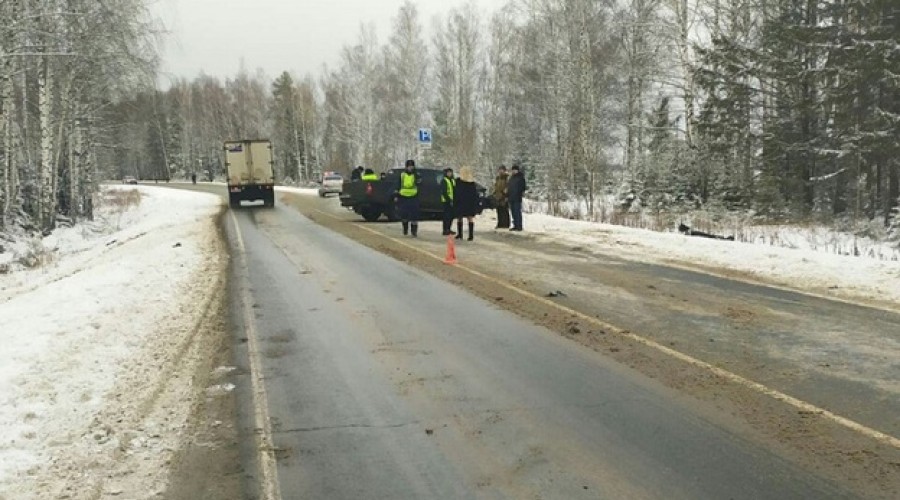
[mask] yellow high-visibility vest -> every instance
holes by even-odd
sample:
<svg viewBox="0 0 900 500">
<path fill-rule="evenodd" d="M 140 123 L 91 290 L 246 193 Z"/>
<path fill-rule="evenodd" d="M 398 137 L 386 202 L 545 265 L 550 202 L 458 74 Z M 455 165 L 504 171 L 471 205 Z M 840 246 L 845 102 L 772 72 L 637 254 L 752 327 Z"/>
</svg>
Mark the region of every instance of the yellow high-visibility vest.
<svg viewBox="0 0 900 500">
<path fill-rule="evenodd" d="M 402 172 L 400 177 L 401 181 L 401 187 L 399 191 L 400 196 L 406 197 L 408 198 L 417 196 L 418 191 L 416 183 L 417 177 L 415 173 Z"/>
<path fill-rule="evenodd" d="M 452 178 L 445 177 L 443 178 L 446 187 L 444 191 L 441 196 L 441 200 L 443 203 L 450 202 L 454 201 L 455 180 Z"/>
</svg>

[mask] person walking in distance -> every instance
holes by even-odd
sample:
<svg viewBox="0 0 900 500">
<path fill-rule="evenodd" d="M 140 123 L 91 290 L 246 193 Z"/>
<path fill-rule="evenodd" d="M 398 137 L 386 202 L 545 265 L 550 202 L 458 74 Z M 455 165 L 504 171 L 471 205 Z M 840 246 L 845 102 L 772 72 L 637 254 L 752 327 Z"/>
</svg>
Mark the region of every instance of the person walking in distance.
<svg viewBox="0 0 900 500">
<path fill-rule="evenodd" d="M 474 219 L 478 211 L 478 196 L 472 167 L 468 166 L 463 166 L 460 170 L 459 178 L 456 183 L 455 196 L 455 203 L 457 219 L 457 239 L 462 239 L 463 229 L 463 218 L 468 219 L 468 241 L 472 241 L 474 237 Z"/>
<path fill-rule="evenodd" d="M 498 173 L 495 179 L 493 190 L 493 197 L 496 204 L 497 220 L 496 229 L 508 229 L 510 225 L 509 198 L 508 197 L 508 180 L 509 176 L 505 165 L 501 165 L 498 170 Z"/>
<path fill-rule="evenodd" d="M 509 231 L 523 231 L 522 208 L 523 197 L 528 188 L 525 178 L 518 165 L 513 165 L 511 170 L 512 172 L 507 185 L 509 204 L 512 216 L 512 226 Z"/>
<path fill-rule="evenodd" d="M 453 168 L 444 168 L 444 175 L 441 180 L 441 198 L 443 213 L 443 226 L 442 235 L 450 235 L 455 234 L 451 229 L 455 213 L 454 207 L 455 191 L 456 182 L 453 176 Z"/>
<path fill-rule="evenodd" d="M 416 169 L 414 160 L 406 160 L 404 171 L 399 176 L 397 208 L 400 216 L 404 235 L 410 234 L 414 237 L 417 237 L 419 213 L 420 209 L 418 194 L 418 186 L 421 181 L 420 177 Z"/>
</svg>

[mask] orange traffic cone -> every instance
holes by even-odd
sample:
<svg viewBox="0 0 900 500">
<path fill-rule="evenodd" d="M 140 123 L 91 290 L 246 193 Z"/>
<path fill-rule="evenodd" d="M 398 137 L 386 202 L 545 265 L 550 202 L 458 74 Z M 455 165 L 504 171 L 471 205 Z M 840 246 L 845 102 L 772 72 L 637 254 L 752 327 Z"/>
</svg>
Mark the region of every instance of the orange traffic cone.
<svg viewBox="0 0 900 500">
<path fill-rule="evenodd" d="M 456 265 L 457 261 L 455 250 L 455 246 L 454 235 L 447 235 L 447 245 L 446 256 L 443 262 L 449 265 Z"/>
</svg>

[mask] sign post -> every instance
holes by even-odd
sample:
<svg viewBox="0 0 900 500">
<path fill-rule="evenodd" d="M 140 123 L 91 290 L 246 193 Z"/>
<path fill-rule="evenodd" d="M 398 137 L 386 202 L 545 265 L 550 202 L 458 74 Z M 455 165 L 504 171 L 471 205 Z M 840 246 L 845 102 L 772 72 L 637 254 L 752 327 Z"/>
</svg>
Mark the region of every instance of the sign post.
<svg viewBox="0 0 900 500">
<path fill-rule="evenodd" d="M 420 128 L 418 134 L 418 140 L 420 149 L 430 149 L 432 146 L 432 132 L 430 128 Z"/>
<path fill-rule="evenodd" d="M 418 137 L 417 160 L 421 163 L 424 151 L 430 150 L 432 146 L 432 130 L 429 128 L 420 128 L 418 131 Z"/>
</svg>

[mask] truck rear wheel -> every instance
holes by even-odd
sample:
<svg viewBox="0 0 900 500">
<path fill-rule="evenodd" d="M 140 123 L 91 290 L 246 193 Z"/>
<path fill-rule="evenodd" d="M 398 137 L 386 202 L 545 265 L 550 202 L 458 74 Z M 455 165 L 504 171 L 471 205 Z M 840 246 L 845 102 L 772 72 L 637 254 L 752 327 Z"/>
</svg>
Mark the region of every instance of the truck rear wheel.
<svg viewBox="0 0 900 500">
<path fill-rule="evenodd" d="M 367 207 L 360 212 L 364 219 L 368 222 L 376 222 L 381 215 L 381 210 L 377 208 L 373 207 Z"/>
<path fill-rule="evenodd" d="M 275 199 L 274 192 L 273 192 L 266 194 L 264 200 L 264 204 L 265 206 L 270 208 L 274 207 L 275 203 Z"/>
<path fill-rule="evenodd" d="M 236 196 L 233 194 L 229 194 L 229 204 L 230 208 L 239 208 L 240 206 L 240 199 Z"/>
</svg>

